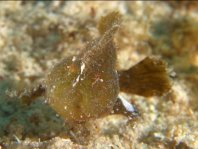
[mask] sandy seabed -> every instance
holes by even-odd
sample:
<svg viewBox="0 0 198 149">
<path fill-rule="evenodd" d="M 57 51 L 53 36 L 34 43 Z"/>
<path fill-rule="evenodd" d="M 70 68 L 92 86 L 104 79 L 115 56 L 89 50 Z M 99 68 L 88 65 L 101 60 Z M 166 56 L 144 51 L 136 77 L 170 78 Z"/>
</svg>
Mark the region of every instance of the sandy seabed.
<svg viewBox="0 0 198 149">
<path fill-rule="evenodd" d="M 177 2 L 173 1 L 169 2 L 151 2 L 137 1 L 129 2 L 113 1 L 109 2 L 91 1 L 71 1 L 65 2 L 57 1 L 47 2 L 37 1 L 39 2 L 13 1 L 5 2 L 1 1 L 0 6 L 0 116 L 0 148 L 11 148 L 15 149 L 44 148 L 54 149 L 63 148 L 118 149 L 133 149 L 131 148 L 158 149 L 197 149 L 198 147 L 198 10 L 198 2 Z M 117 66 L 118 70 L 124 70 L 129 68 L 147 56 L 158 56 L 168 63 L 170 74 L 172 78 L 172 87 L 171 91 L 162 97 L 145 98 L 140 96 L 132 95 L 123 93 L 137 108 L 141 114 L 138 118 L 128 122 L 128 118 L 120 115 L 112 115 L 90 121 L 90 139 L 86 145 L 80 145 L 71 141 L 69 136 L 65 135 L 69 131 L 63 120 L 50 106 L 45 103 L 45 97 L 39 97 L 30 104 L 25 105 L 21 102 L 20 95 L 30 89 L 36 86 L 45 79 L 45 76 L 56 62 L 65 57 L 79 54 L 87 42 L 99 36 L 97 29 L 97 23 L 100 17 L 112 11 L 119 11 L 123 16 L 122 26 L 114 39 L 118 48 L 117 55 Z"/>
</svg>

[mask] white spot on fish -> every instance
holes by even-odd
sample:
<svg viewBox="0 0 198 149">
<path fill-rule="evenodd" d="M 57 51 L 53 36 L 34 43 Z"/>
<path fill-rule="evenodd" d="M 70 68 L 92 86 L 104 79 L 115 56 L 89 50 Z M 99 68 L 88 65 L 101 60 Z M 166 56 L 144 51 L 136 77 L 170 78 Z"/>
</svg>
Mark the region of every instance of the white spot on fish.
<svg viewBox="0 0 198 149">
<path fill-rule="evenodd" d="M 72 61 L 73 62 L 76 60 L 76 56 L 73 56 Z"/>
<path fill-rule="evenodd" d="M 85 65 L 82 61 L 81 70 L 81 74 L 82 74 L 85 68 Z"/>
<path fill-rule="evenodd" d="M 75 87 L 76 85 L 79 81 L 80 76 L 79 74 L 72 86 Z"/>
<path fill-rule="evenodd" d="M 76 85 L 79 81 L 81 75 L 82 75 L 85 68 L 85 64 L 82 62 L 80 69 L 80 73 L 76 79 L 72 86 L 75 87 Z M 83 80 L 82 78 L 81 80 Z"/>
<path fill-rule="evenodd" d="M 128 111 L 134 113 L 136 111 L 133 105 L 127 101 L 124 97 L 119 94 L 119 97 L 122 103 L 126 109 Z"/>
</svg>

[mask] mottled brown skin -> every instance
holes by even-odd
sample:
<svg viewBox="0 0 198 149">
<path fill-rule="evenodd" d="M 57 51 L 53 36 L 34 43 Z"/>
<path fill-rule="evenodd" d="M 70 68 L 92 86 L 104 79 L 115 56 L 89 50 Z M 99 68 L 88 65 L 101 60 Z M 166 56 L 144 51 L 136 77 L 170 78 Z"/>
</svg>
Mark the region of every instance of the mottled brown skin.
<svg viewBox="0 0 198 149">
<path fill-rule="evenodd" d="M 46 86 L 40 86 L 32 90 L 27 94 L 22 94 L 20 97 L 25 104 L 30 104 L 36 98 L 46 93 L 48 104 L 61 116 L 68 122 L 70 129 L 70 138 L 75 142 L 82 144 L 86 144 L 89 136 L 89 131 L 86 127 L 86 122 L 92 118 L 96 118 L 113 113 L 116 114 L 122 114 L 129 117 L 130 119 L 139 114 L 132 105 L 122 97 L 123 98 L 118 98 L 119 88 L 120 86 L 122 91 L 129 93 L 137 94 L 145 96 L 161 95 L 169 90 L 170 86 L 165 63 L 158 59 L 151 58 L 147 58 L 138 64 L 126 71 L 120 72 L 120 82 L 118 79 L 118 75 L 115 67 L 116 63 L 116 49 L 113 41 L 113 37 L 119 27 L 120 21 L 120 14 L 117 12 L 111 12 L 100 20 L 98 27 L 101 37 L 89 43 L 82 52 L 78 56 L 68 57 L 64 59 L 54 66 L 46 78 Z"/>
<path fill-rule="evenodd" d="M 103 32 L 101 38 L 93 41 L 89 43 L 83 52 L 79 55 L 75 57 L 70 57 L 65 59 L 56 65 L 54 67 L 51 71 L 47 77 L 46 82 L 47 90 L 48 102 L 54 109 L 57 113 L 64 117 L 67 121 L 72 122 L 84 122 L 91 118 L 96 118 L 111 112 L 113 108 L 114 103 L 116 102 L 119 91 L 119 84 L 117 72 L 115 68 L 116 58 L 116 49 L 113 42 L 113 36 L 119 27 L 118 24 L 114 24 L 111 26 L 106 27 L 107 31 Z"/>
<path fill-rule="evenodd" d="M 102 34 L 103 34 L 112 27 L 112 26 L 117 25 L 121 23 L 121 18 L 120 20 L 121 16 L 120 13 L 115 11 L 116 12 L 112 12 L 103 17 L 102 16 L 98 24 L 98 29 L 101 35 Z"/>
<path fill-rule="evenodd" d="M 146 58 L 138 64 L 126 71 L 120 72 L 120 82 L 118 79 L 118 75 L 115 67 L 116 63 L 116 49 L 113 41 L 113 37 L 119 27 L 120 21 L 120 14 L 116 12 L 112 12 L 100 20 L 98 28 L 101 35 L 100 38 L 89 43 L 82 52 L 77 56 L 66 58 L 54 66 L 54 67 L 48 75 L 46 79 L 46 87 L 48 102 L 57 113 L 63 117 L 67 121 L 72 124 L 85 122 L 92 118 L 97 118 L 107 114 L 111 114 L 113 110 L 117 114 L 122 114 L 133 117 L 133 114 L 126 110 L 127 108 L 123 106 L 121 102 L 117 99 L 120 86 L 122 91 L 149 97 L 147 96 L 161 95 L 170 89 L 169 79 L 166 70 L 166 66 L 164 62 L 158 59 L 152 58 Z"/>
<path fill-rule="evenodd" d="M 120 73 L 119 82 L 121 90 L 128 93 L 140 95 L 145 97 L 156 96 L 160 96 L 169 91 L 171 87 L 170 81 L 168 76 L 166 63 L 159 59 L 155 58 L 147 57 L 136 65 L 132 67 L 128 70 L 121 72 Z"/>
</svg>

